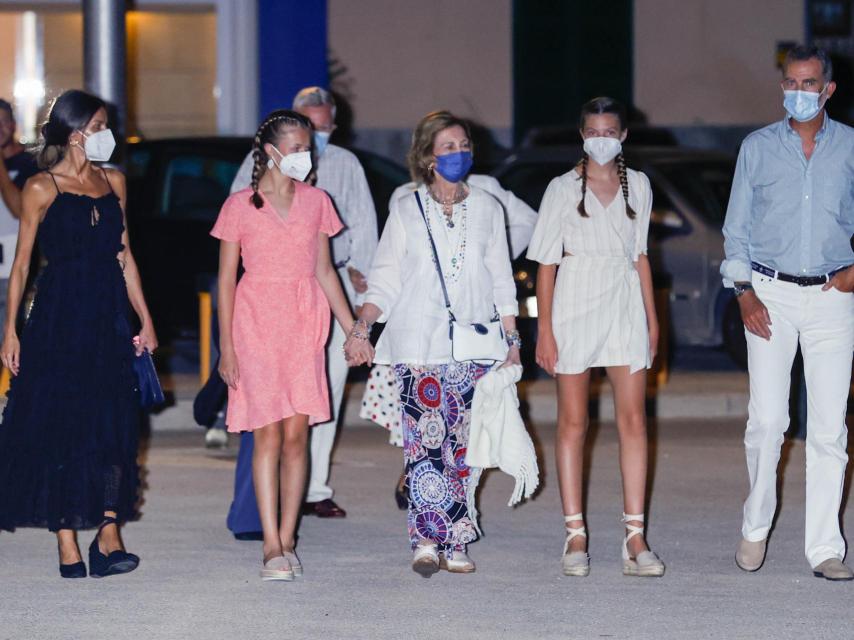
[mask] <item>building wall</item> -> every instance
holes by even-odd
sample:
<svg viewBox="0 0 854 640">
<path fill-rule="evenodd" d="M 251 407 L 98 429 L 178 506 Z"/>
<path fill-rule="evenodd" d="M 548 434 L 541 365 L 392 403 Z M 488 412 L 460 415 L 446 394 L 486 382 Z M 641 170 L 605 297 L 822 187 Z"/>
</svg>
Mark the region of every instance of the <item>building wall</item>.
<svg viewBox="0 0 854 640">
<path fill-rule="evenodd" d="M 635 0 L 634 77 L 635 103 L 654 125 L 739 125 L 770 122 L 783 116 L 779 71 L 775 65 L 776 44 L 780 41 L 802 41 L 805 34 L 805 0 Z"/>
<path fill-rule="evenodd" d="M 401 145 L 405 148 L 412 128 L 423 115 L 438 108 L 445 108 L 488 127 L 498 136 L 508 140 L 512 121 L 512 32 L 510 0 L 433 0 L 429 2 L 396 2 L 392 0 L 327 0 L 329 50 L 336 63 L 333 69 L 333 86 L 347 95 L 352 106 L 358 145 L 371 147 L 399 158 Z"/>
</svg>

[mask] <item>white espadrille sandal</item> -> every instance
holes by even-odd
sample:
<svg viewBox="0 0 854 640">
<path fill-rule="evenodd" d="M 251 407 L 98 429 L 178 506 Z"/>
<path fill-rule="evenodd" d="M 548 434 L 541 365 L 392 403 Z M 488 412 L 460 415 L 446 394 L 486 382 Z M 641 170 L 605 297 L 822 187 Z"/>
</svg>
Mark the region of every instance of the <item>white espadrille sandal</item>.
<svg viewBox="0 0 854 640">
<path fill-rule="evenodd" d="M 635 557 L 631 557 L 628 551 L 627 544 L 634 536 L 643 535 L 644 527 L 629 524 L 630 521 L 644 522 L 645 514 L 627 514 L 623 513 L 622 520 L 628 533 L 623 541 L 622 549 L 623 565 L 623 574 L 627 576 L 652 577 L 660 577 L 664 575 L 665 566 L 655 553 L 649 550 L 641 552 Z"/>
</svg>

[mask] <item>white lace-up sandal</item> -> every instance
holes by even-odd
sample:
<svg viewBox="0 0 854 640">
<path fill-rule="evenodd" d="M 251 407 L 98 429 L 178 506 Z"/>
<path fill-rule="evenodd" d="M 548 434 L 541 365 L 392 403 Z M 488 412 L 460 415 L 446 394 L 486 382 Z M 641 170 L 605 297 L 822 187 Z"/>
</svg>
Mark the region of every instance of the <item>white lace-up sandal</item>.
<svg viewBox="0 0 854 640">
<path fill-rule="evenodd" d="M 622 514 L 622 520 L 628 532 L 623 542 L 622 550 L 623 564 L 623 574 L 627 576 L 654 577 L 664 576 L 665 566 L 655 553 L 649 550 L 641 552 L 634 559 L 629 555 L 627 544 L 634 536 L 643 535 L 644 527 L 629 524 L 630 521 L 644 522 L 645 514 Z"/>
<path fill-rule="evenodd" d="M 583 513 L 565 516 L 565 521 L 567 534 L 562 559 L 563 574 L 567 576 L 580 577 L 585 577 L 589 575 L 589 554 L 585 551 L 580 551 L 568 552 L 572 541 L 577 537 L 582 537 L 587 538 L 586 526 L 582 526 L 578 528 L 569 527 L 568 523 L 575 521 L 583 521 Z"/>
</svg>

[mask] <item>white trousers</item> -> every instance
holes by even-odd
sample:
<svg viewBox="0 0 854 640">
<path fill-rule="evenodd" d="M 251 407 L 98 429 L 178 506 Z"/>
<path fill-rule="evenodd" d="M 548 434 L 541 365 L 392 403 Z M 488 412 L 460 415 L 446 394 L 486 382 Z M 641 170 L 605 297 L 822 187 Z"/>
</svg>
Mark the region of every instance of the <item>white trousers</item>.
<svg viewBox="0 0 854 640">
<path fill-rule="evenodd" d="M 777 505 L 777 471 L 781 447 L 789 422 L 789 398 L 791 369 L 799 341 L 803 357 L 807 391 L 805 554 L 812 568 L 830 558 L 844 559 L 846 546 L 839 527 L 839 515 L 847 457 L 847 430 L 845 422 L 854 348 L 854 295 L 836 290 L 822 291 L 820 286 L 802 287 L 770 278 L 754 272 L 752 280 L 756 294 L 770 312 L 772 338 L 768 341 L 746 331 L 750 385 L 749 413 L 744 442 L 750 485 L 749 495 L 744 505 L 742 534 L 748 541 L 761 541 L 767 537 Z"/>
<path fill-rule="evenodd" d="M 334 317 L 331 320 L 330 336 L 326 350 L 327 369 L 331 406 L 331 420 L 311 427 L 310 440 L 310 468 L 306 502 L 316 502 L 332 498 L 334 492 L 328 483 L 330 472 L 332 450 L 336 439 L 338 419 L 341 413 L 343 397 L 349 368 L 343 353 L 343 346 L 346 340 L 346 335 Z M 339 273 L 345 293 L 351 302 L 355 295 L 345 269 L 339 269 Z"/>
</svg>

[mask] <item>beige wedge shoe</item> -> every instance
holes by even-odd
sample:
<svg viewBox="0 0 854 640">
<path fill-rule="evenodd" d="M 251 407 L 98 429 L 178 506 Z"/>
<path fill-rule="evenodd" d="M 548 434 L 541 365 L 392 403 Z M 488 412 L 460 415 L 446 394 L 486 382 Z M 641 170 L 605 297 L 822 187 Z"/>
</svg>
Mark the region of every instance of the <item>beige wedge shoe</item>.
<svg viewBox="0 0 854 640">
<path fill-rule="evenodd" d="M 420 543 L 415 549 L 413 555 L 412 570 L 425 578 L 429 578 L 435 573 L 439 571 L 439 559 L 437 545 L 428 543 Z"/>
<path fill-rule="evenodd" d="M 572 541 L 577 537 L 582 537 L 587 538 L 586 527 L 573 528 L 568 526 L 569 523 L 575 521 L 583 521 L 583 513 L 565 516 L 565 521 L 567 534 L 562 559 L 563 574 L 567 576 L 578 577 L 585 577 L 589 575 L 589 554 L 585 551 L 568 552 Z"/>
<path fill-rule="evenodd" d="M 622 521 L 629 533 L 624 539 L 622 548 L 623 566 L 623 574 L 627 576 L 652 577 L 660 577 L 664 575 L 665 566 L 655 553 L 649 550 L 641 552 L 635 558 L 631 557 L 628 551 L 627 544 L 634 536 L 643 535 L 644 527 L 629 524 L 630 521 L 644 522 L 645 514 L 623 514 Z"/>
<path fill-rule="evenodd" d="M 475 563 L 470 558 L 465 551 L 454 550 L 450 550 L 440 554 L 439 561 L 439 569 L 447 571 L 451 573 L 473 573 L 476 569 Z"/>
</svg>

